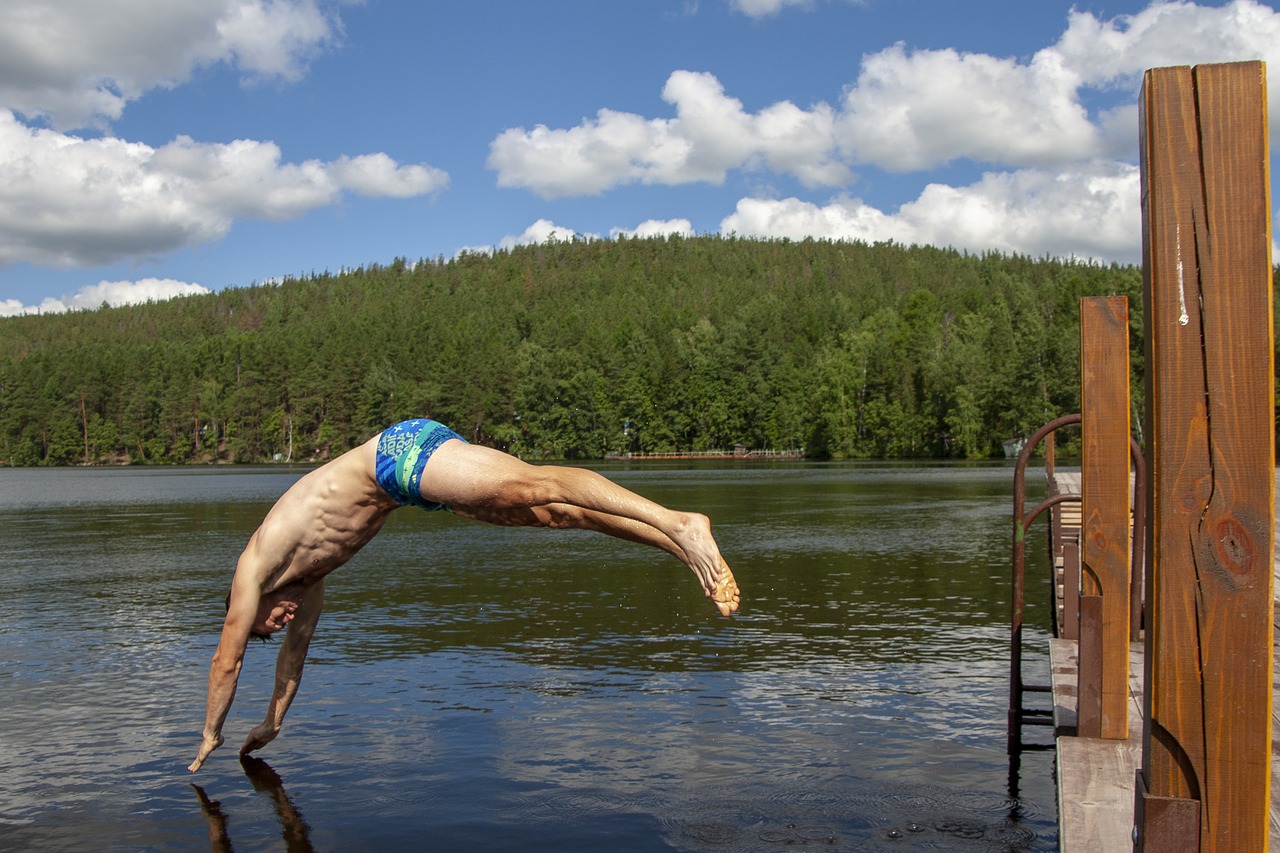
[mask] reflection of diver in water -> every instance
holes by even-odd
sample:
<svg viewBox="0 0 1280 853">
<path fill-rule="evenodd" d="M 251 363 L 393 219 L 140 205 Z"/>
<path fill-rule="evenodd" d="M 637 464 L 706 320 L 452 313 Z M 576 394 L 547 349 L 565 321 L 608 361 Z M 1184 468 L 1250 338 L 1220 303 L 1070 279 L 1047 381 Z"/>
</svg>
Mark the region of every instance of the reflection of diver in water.
<svg viewBox="0 0 1280 853">
<path fill-rule="evenodd" d="M 210 800 L 203 788 L 193 783 L 191 785 L 198 797 L 203 815 L 207 825 L 211 848 L 216 853 L 228 853 L 233 850 L 227 831 L 227 817 L 222 810 L 220 801 Z"/>
<path fill-rule="evenodd" d="M 282 826 L 282 838 L 289 853 L 313 853 L 314 849 L 309 838 L 310 828 L 284 789 L 282 779 L 265 761 L 249 756 L 240 756 L 241 764 L 254 789 L 270 796 Z M 200 803 L 202 813 L 207 823 L 211 848 L 216 853 L 230 853 L 233 849 L 227 829 L 228 818 L 222 809 L 220 801 L 211 800 L 200 786 L 192 784 Z"/>
</svg>

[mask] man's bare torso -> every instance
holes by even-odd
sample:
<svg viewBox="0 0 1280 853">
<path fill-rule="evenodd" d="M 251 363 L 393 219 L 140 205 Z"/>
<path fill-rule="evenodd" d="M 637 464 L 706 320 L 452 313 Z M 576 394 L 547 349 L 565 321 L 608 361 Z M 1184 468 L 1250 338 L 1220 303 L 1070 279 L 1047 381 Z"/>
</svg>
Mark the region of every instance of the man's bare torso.
<svg viewBox="0 0 1280 853">
<path fill-rule="evenodd" d="M 293 582 L 313 583 L 345 563 L 380 530 L 390 512 L 398 506 L 374 480 L 377 437 L 304 476 L 287 491 L 267 515 L 247 545 L 239 561 L 251 566 L 263 593 L 271 592 Z"/>
</svg>

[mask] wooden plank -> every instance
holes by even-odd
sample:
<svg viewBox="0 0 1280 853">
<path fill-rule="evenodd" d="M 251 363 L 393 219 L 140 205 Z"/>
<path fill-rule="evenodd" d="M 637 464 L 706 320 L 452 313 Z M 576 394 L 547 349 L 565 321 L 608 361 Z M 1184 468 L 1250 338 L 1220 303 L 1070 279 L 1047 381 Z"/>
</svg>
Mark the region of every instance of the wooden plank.
<svg viewBox="0 0 1280 853">
<path fill-rule="evenodd" d="M 1141 758 L 1141 748 L 1138 742 L 1065 737 L 1058 739 L 1060 848 L 1064 850 L 1097 853 L 1132 853 L 1133 779 Z"/>
<path fill-rule="evenodd" d="M 1060 736 L 1075 736 L 1077 723 L 1077 642 L 1063 638 L 1050 639 L 1050 661 L 1055 735 Z"/>
<path fill-rule="evenodd" d="M 1087 688 L 1090 696 L 1096 688 L 1100 704 L 1098 710 L 1098 737 L 1124 739 L 1127 735 L 1130 557 L 1130 518 L 1129 463 L 1130 457 L 1128 301 L 1122 297 L 1087 297 L 1081 300 L 1082 430 L 1082 527 L 1080 539 L 1081 594 L 1101 597 L 1101 635 L 1098 640 L 1100 670 L 1082 668 L 1080 675 L 1093 677 L 1098 683 Z M 1082 731 L 1085 723 L 1085 709 L 1081 708 Z M 1083 683 L 1080 689 L 1082 698 L 1087 692 Z"/>
<path fill-rule="evenodd" d="M 1157 797 L 1150 794 L 1146 787 L 1142 772 L 1137 772 L 1135 782 L 1135 806 L 1134 849 L 1140 853 L 1149 849 L 1153 851 L 1177 850 L 1183 853 L 1195 853 L 1199 850 L 1200 800 Z"/>
<path fill-rule="evenodd" d="M 1273 625 L 1274 390 L 1271 238 L 1265 68 L 1261 63 L 1197 66 L 1205 175 L 1208 251 L 1201 264 L 1204 335 L 1214 489 L 1195 544 L 1196 563 L 1207 568 L 1199 574 L 1203 624 L 1207 627 L 1201 654 L 1211 750 L 1206 776 L 1210 789 L 1208 831 L 1222 842 L 1216 849 L 1266 849 L 1270 798 Z"/>
<path fill-rule="evenodd" d="M 1079 736 L 1089 738 L 1103 738 L 1103 695 L 1103 597 L 1098 595 L 1081 595 L 1079 602 L 1079 624 L 1077 710 Z"/>
<path fill-rule="evenodd" d="M 1067 853 L 1098 853 L 1102 851 L 1131 851 L 1134 814 L 1134 779 L 1142 754 L 1142 721 L 1138 709 L 1141 704 L 1143 664 L 1142 644 L 1130 644 L 1128 651 L 1130 722 L 1129 736 L 1123 740 L 1071 737 L 1069 726 L 1075 719 L 1075 693 L 1078 646 L 1074 641 L 1055 639 L 1049 644 L 1053 674 L 1055 719 L 1062 727 L 1056 744 L 1057 756 L 1059 823 L 1059 848 Z"/>
<path fill-rule="evenodd" d="M 1267 843 L 1271 748 L 1274 536 L 1274 412 L 1269 189 L 1264 65 L 1255 62 L 1148 71 L 1141 99 L 1144 254 L 1149 495 L 1147 678 L 1143 773 L 1152 796 L 1200 799 L 1202 851 L 1263 851 Z"/>
</svg>

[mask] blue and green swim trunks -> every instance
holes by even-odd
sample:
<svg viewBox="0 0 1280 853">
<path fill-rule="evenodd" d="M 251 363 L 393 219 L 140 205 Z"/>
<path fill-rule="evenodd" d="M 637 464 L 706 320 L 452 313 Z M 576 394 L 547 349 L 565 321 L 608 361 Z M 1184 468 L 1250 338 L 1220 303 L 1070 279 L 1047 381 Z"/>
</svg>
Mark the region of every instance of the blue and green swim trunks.
<svg viewBox="0 0 1280 853">
<path fill-rule="evenodd" d="M 425 419 L 415 419 L 399 423 L 385 430 L 380 436 L 376 451 L 375 478 L 380 487 L 401 506 L 414 505 L 428 511 L 446 509 L 443 504 L 424 500 L 421 495 L 420 484 L 423 470 L 429 458 L 440 445 L 451 439 L 465 440 L 455 432 L 436 421 Z"/>
</svg>

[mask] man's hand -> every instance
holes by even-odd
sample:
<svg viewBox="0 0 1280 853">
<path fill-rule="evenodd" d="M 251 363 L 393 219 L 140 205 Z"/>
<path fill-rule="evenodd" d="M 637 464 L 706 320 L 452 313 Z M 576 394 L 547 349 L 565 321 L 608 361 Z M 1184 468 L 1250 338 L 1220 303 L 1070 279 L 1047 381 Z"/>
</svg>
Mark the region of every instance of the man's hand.
<svg viewBox="0 0 1280 853">
<path fill-rule="evenodd" d="M 279 734 L 280 728 L 273 725 L 269 719 L 252 730 L 239 751 L 240 756 L 245 756 L 271 742 Z"/>
<path fill-rule="evenodd" d="M 197 772 L 211 753 L 224 743 L 224 739 L 220 733 L 215 737 L 205 736 L 194 761 L 189 765 L 188 770 L 191 772 Z"/>
</svg>

